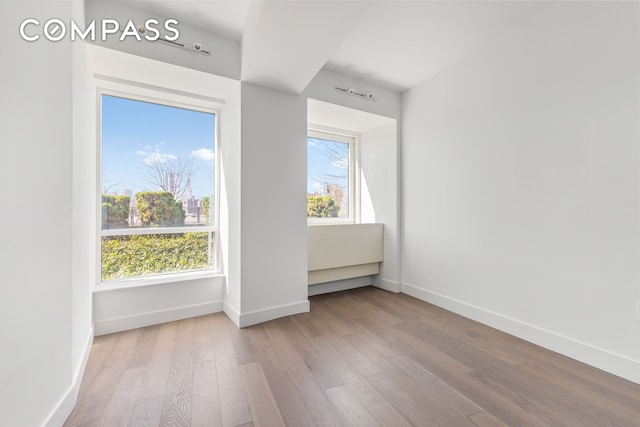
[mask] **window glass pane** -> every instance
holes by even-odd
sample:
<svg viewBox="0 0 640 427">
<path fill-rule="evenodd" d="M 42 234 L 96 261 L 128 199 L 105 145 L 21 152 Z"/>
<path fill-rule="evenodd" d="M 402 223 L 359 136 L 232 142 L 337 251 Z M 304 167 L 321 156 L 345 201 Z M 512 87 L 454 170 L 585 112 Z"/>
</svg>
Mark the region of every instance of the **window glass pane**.
<svg viewBox="0 0 640 427">
<path fill-rule="evenodd" d="M 214 200 L 215 114 L 106 95 L 102 95 L 102 229 L 125 228 L 173 227 L 195 225 L 213 225 L 213 209 L 211 201 Z"/>
<path fill-rule="evenodd" d="M 351 190 L 349 186 L 350 144 L 331 140 L 308 137 L 307 142 L 308 163 L 307 168 L 307 212 L 309 218 L 350 218 L 349 194 Z"/>
<path fill-rule="evenodd" d="M 105 281 L 188 271 L 194 271 L 213 268 L 213 261 L 214 233 L 206 232 L 194 232 L 190 233 L 160 234 L 113 236 L 102 236 L 101 263 L 101 280 Z"/>
<path fill-rule="evenodd" d="M 215 226 L 215 114 L 102 94 L 101 141 L 101 230 L 111 230 L 100 237 L 101 282 L 107 281 L 210 269 L 214 268 L 215 236 L 211 230 L 203 231 L 202 226 Z"/>
</svg>

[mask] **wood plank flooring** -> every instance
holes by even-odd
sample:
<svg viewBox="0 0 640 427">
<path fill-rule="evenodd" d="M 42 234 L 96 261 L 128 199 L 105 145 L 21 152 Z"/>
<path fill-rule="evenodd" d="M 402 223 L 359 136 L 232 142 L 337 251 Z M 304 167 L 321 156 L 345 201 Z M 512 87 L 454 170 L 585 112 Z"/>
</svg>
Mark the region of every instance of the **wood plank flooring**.
<svg viewBox="0 0 640 427">
<path fill-rule="evenodd" d="M 389 293 L 375 288 L 360 289 L 311 297 L 311 311 L 239 330 L 223 313 L 219 313 L 95 338 L 76 406 L 65 426 L 381 426 L 390 427 L 413 426 L 640 426 L 640 386 L 405 295 Z"/>
</svg>

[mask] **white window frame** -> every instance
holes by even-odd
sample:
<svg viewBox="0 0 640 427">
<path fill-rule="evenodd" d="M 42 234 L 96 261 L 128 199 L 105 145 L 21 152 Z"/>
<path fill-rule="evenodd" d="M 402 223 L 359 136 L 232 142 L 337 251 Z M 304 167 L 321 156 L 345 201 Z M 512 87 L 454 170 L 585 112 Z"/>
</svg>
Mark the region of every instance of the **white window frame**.
<svg viewBox="0 0 640 427">
<path fill-rule="evenodd" d="M 307 225 L 314 225 L 341 224 L 358 223 L 360 220 L 360 181 L 359 158 L 359 143 L 360 135 L 354 132 L 317 125 L 308 125 L 307 132 L 307 137 L 339 142 L 345 143 L 349 144 L 348 181 L 349 189 L 349 216 L 344 218 L 321 218 L 307 217 Z"/>
<path fill-rule="evenodd" d="M 96 199 L 97 207 L 97 225 L 96 251 L 97 255 L 96 282 L 95 290 L 99 291 L 111 289 L 125 288 L 191 280 L 222 275 L 220 268 L 219 204 L 220 176 L 219 151 L 220 113 L 215 100 L 189 93 L 168 90 L 164 91 L 156 87 L 150 88 L 146 85 L 128 81 L 124 84 L 120 82 L 112 82 L 105 80 L 97 88 L 96 100 L 97 156 L 97 195 Z M 213 224 L 200 226 L 111 229 L 102 230 L 102 190 L 103 186 L 102 155 L 102 95 L 124 98 L 138 101 L 208 113 L 215 115 L 214 144 L 214 182 L 213 213 Z M 115 236 L 198 233 L 199 232 L 208 232 L 215 243 L 209 249 L 213 251 L 212 258 L 212 268 L 179 272 L 171 272 L 104 281 L 102 279 L 102 237 Z"/>
</svg>

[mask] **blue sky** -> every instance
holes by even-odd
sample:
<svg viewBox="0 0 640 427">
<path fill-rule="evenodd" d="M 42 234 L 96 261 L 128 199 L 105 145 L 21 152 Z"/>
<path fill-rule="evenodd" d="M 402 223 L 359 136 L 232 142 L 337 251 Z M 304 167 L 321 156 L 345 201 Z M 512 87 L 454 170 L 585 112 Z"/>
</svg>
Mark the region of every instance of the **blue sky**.
<svg viewBox="0 0 640 427">
<path fill-rule="evenodd" d="M 103 95 L 102 100 L 102 156 L 103 178 L 102 186 L 110 193 L 124 194 L 124 189 L 132 189 L 134 194 L 139 191 L 159 189 L 147 178 L 148 164 L 178 159 L 192 161 L 196 172 L 192 175 L 191 184 L 193 195 L 197 197 L 210 196 L 214 194 L 214 155 L 215 115 L 213 114 Z"/>
<path fill-rule="evenodd" d="M 309 137 L 307 139 L 307 155 L 308 159 L 307 170 L 307 192 L 312 194 L 316 192 L 323 193 L 325 183 L 331 183 L 338 184 L 347 195 L 348 179 L 348 144 Z"/>
<path fill-rule="evenodd" d="M 196 171 L 192 177 L 191 187 L 194 197 L 213 196 L 215 115 L 207 113 L 104 95 L 102 99 L 102 151 L 103 189 L 110 193 L 124 194 L 125 189 L 132 189 L 134 193 L 145 190 L 152 191 L 158 189 L 147 176 L 149 171 L 148 164 L 179 159 L 193 161 Z M 323 192 L 325 182 L 339 184 L 347 195 L 348 177 L 348 144 L 309 137 L 307 141 L 308 159 L 308 172 L 307 189 L 308 193 Z"/>
</svg>

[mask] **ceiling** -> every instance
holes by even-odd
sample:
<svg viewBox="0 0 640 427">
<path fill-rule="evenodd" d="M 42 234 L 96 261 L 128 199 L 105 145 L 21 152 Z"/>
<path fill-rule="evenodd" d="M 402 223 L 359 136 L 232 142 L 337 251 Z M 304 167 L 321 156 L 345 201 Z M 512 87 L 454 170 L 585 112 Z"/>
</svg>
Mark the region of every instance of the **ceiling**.
<svg viewBox="0 0 640 427">
<path fill-rule="evenodd" d="M 218 0 L 199 1 L 187 0 L 140 0 L 122 2 L 142 10 L 173 17 L 184 23 L 232 39 L 242 41 L 242 79 L 278 89 L 300 93 L 322 67 L 356 78 L 401 92 L 448 68 L 481 46 L 502 35 L 551 3 L 544 1 L 413 1 L 391 0 L 376 1 L 334 0 Z"/>
<path fill-rule="evenodd" d="M 355 77 L 359 77 L 399 91 L 410 88 L 456 63 L 475 49 L 516 25 L 547 5 L 543 2 L 475 1 L 470 2 L 460 1 L 382 1 L 368 12 L 329 59 L 327 68 Z"/>
<path fill-rule="evenodd" d="M 113 0 L 114 3 L 120 3 L 139 10 L 153 13 L 161 16 L 174 18 L 191 26 L 237 41 L 241 40 L 250 0 Z M 98 2 L 103 0 L 88 0 L 86 1 Z"/>
</svg>

